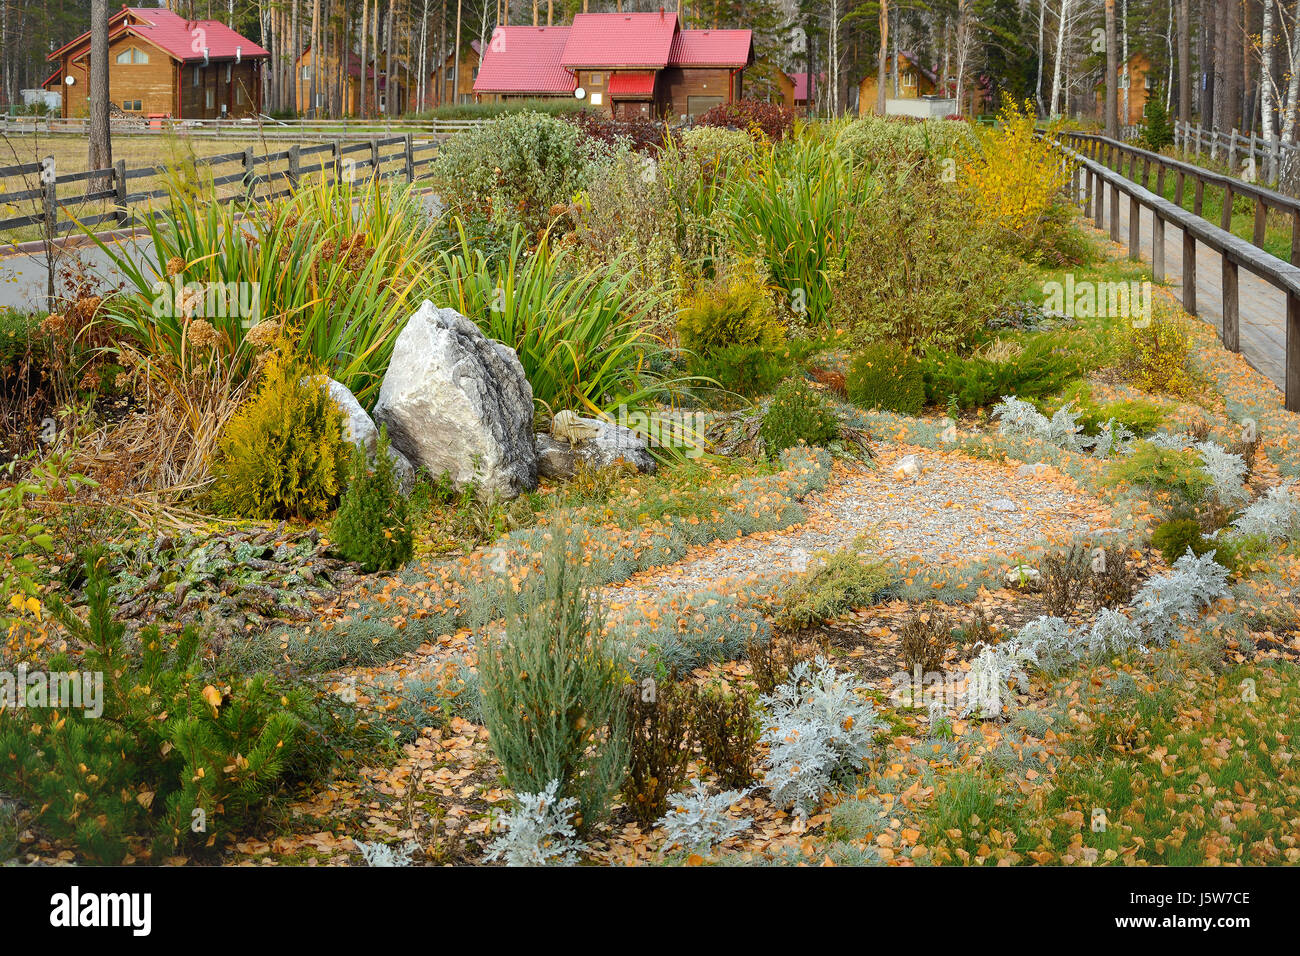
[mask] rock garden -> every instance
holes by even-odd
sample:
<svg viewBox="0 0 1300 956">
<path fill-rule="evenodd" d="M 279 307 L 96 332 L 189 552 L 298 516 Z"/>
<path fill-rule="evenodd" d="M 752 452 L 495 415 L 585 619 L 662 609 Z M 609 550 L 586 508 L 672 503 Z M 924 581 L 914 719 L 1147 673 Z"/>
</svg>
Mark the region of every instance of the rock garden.
<svg viewBox="0 0 1300 956">
<path fill-rule="evenodd" d="M 438 151 L 435 206 L 407 187 L 378 181 L 308 184 L 272 205 L 198 207 L 176 191 L 152 227 L 148 261 L 122 256 L 114 289 L 77 284 L 54 314 L 0 316 L 0 380 L 17 383 L 0 408 L 0 616 L 5 700 L 0 703 L 0 859 L 29 863 L 328 865 L 1088 865 L 1300 863 L 1300 779 L 1293 759 L 1300 650 L 1300 423 L 1275 387 L 1156 285 L 1149 315 L 1063 315 L 1044 304 L 1051 283 L 1132 283 L 1151 277 L 1083 224 L 1065 192 L 1070 174 L 1026 114 L 1009 107 L 994 127 L 867 118 L 804 125 L 768 106 L 760 123 L 602 137 L 555 116 L 513 112 L 448 140 Z"/>
</svg>

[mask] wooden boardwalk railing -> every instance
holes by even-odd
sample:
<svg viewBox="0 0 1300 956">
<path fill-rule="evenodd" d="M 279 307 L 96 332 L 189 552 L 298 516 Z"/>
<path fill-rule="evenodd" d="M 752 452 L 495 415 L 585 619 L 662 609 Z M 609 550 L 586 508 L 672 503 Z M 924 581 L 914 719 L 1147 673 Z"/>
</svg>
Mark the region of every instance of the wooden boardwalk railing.
<svg viewBox="0 0 1300 956">
<path fill-rule="evenodd" d="M 194 160 L 196 166 L 212 173 L 213 203 L 254 199 L 269 200 L 288 195 L 306 176 L 321 172 L 334 181 L 345 179 L 402 177 L 409 183 L 427 177 L 438 147 L 434 141 L 416 142 L 412 133 L 355 142 L 335 141 L 311 146 L 294 145 L 259 157 L 252 148 Z M 165 188 L 131 192 L 132 182 L 166 173 L 166 165 L 127 168 L 124 160 L 106 169 L 55 175 L 52 157 L 42 162 L 0 167 L 0 182 L 9 177 L 37 177 L 40 185 L 25 190 L 0 194 L 4 207 L 30 207 L 32 211 L 0 220 L 0 231 L 37 226 L 47 240 L 80 227 L 89 228 L 107 223 L 123 229 L 144 223 L 145 218 L 157 215 L 160 210 L 140 207 L 168 194 Z M 82 217 L 67 211 L 95 202 L 112 203 L 107 211 Z M 108 185 L 78 192 L 67 187 L 100 180 Z M 238 188 L 222 196 L 220 188 L 237 184 Z"/>
<path fill-rule="evenodd" d="M 1141 248 L 1141 209 L 1151 210 L 1153 227 L 1152 266 L 1156 281 L 1165 280 L 1165 225 L 1172 224 L 1182 232 L 1182 305 L 1189 314 L 1197 315 L 1196 286 L 1196 262 L 1197 242 L 1217 252 L 1222 270 L 1222 341 L 1231 351 L 1240 352 L 1239 271 L 1243 267 L 1286 295 L 1284 375 L 1286 409 L 1300 412 L 1300 269 L 1259 249 L 1262 230 L 1256 226 L 1256 243 L 1249 242 L 1147 189 L 1151 164 L 1160 159 L 1158 189 L 1162 190 L 1167 168 L 1184 178 L 1194 169 L 1208 178 L 1217 175 L 1196 168 L 1176 169 L 1187 165 L 1101 137 L 1066 133 L 1065 140 L 1091 142 L 1091 157 L 1058 141 L 1058 147 L 1073 164 L 1071 197 L 1083 200 L 1083 208 L 1100 229 L 1108 223 L 1112 240 L 1121 241 L 1120 196 L 1128 197 L 1127 237 L 1130 258 L 1138 259 Z M 1133 180 L 1137 159 L 1144 160 L 1142 183 Z M 1115 160 L 1116 170 L 1092 157 L 1103 154 Z M 1123 155 L 1129 155 L 1130 177 L 1121 173 Z M 1256 196 L 1257 205 L 1269 201 L 1267 196 Z M 1279 199 L 1294 205 L 1295 201 L 1276 194 Z M 1293 239 L 1292 260 L 1298 251 Z M 1203 191 L 1204 183 L 1198 180 L 1198 193 Z M 1181 199 L 1181 177 L 1176 191 Z M 1235 190 L 1237 180 L 1226 187 Z"/>
<path fill-rule="evenodd" d="M 1149 188 L 1153 168 L 1156 175 L 1155 192 L 1162 196 L 1169 176 L 1174 176 L 1174 203 L 1181 206 L 1189 179 L 1194 190 L 1192 213 L 1200 217 L 1207 187 L 1222 191 L 1223 199 L 1220 226 L 1226 230 L 1230 229 L 1234 198 L 1242 195 L 1252 200 L 1254 209 L 1252 241 L 1255 246 L 1263 248 L 1268 212 L 1272 210 L 1289 217 L 1291 230 L 1290 264 L 1300 265 L 1300 201 L 1263 186 L 1094 134 L 1066 133 L 1062 137 L 1085 156 L 1121 173 L 1126 159 L 1128 164 L 1128 178 Z"/>
</svg>

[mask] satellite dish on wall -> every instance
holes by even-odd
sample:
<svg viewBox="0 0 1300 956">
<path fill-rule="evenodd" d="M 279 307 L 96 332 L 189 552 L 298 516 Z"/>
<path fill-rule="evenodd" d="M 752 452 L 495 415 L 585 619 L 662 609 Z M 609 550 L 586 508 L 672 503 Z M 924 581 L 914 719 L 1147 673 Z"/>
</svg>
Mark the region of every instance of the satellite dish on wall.
<svg viewBox="0 0 1300 956">
<path fill-rule="evenodd" d="M 586 96 L 586 90 L 582 87 L 577 87 L 574 92 L 575 99 L 583 100 Z"/>
</svg>

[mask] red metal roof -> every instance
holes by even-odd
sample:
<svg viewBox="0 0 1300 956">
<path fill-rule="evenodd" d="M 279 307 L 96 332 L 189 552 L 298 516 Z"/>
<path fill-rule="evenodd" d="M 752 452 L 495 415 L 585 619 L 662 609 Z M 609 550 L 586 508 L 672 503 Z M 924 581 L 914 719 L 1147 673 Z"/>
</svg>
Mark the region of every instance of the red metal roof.
<svg viewBox="0 0 1300 956">
<path fill-rule="evenodd" d="M 608 14 L 576 14 L 560 62 L 567 68 L 665 67 L 668 63 L 674 36 L 677 31 L 677 14 L 660 12 L 650 13 Z"/>
<path fill-rule="evenodd" d="M 680 30 L 674 37 L 667 66 L 675 67 L 724 67 L 739 68 L 748 65 L 752 51 L 752 30 Z"/>
<path fill-rule="evenodd" d="M 512 93 L 571 94 L 576 88 L 576 77 L 562 65 L 561 60 L 571 27 L 498 26 L 495 30 L 483 54 L 478 75 L 473 86 L 476 93 Z"/>
<path fill-rule="evenodd" d="M 611 97 L 642 97 L 649 98 L 653 96 L 655 81 L 655 72 L 618 72 L 611 75 L 609 81 L 607 89 Z"/>
<path fill-rule="evenodd" d="M 794 84 L 794 99 L 797 101 L 804 101 L 808 99 L 808 72 L 799 72 L 787 74 Z M 817 79 L 818 84 L 824 84 L 827 75 L 823 72 L 818 74 Z"/>
<path fill-rule="evenodd" d="M 110 26 L 116 21 L 125 29 L 149 41 L 181 62 L 203 61 L 205 48 L 210 60 L 232 59 L 238 54 L 242 58 L 261 58 L 270 56 L 268 51 L 218 21 L 210 20 L 187 20 L 166 9 L 124 7 L 110 18 Z M 55 59 L 66 50 L 89 40 L 87 32 L 50 54 L 46 59 Z"/>
</svg>

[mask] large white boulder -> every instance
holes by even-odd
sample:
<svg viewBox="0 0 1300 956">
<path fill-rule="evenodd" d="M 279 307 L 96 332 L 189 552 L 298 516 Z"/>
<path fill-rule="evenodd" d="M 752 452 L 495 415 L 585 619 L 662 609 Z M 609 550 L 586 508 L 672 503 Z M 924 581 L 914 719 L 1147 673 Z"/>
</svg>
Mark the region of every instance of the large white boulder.
<svg viewBox="0 0 1300 956">
<path fill-rule="evenodd" d="M 537 485 L 537 458 L 533 440 L 533 392 L 513 349 L 487 338 L 475 324 L 452 309 L 438 309 L 426 300 L 400 333 L 375 406 L 374 421 L 386 426 L 391 443 L 414 463 L 436 477 L 446 472 L 458 488 L 473 483 L 489 495 L 512 497 Z"/>
</svg>

